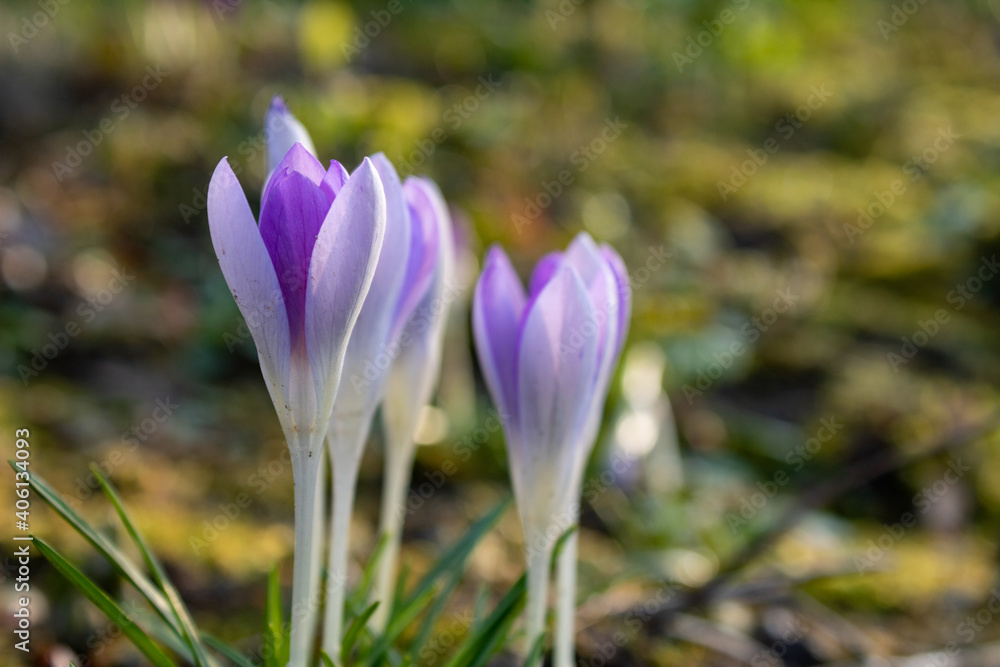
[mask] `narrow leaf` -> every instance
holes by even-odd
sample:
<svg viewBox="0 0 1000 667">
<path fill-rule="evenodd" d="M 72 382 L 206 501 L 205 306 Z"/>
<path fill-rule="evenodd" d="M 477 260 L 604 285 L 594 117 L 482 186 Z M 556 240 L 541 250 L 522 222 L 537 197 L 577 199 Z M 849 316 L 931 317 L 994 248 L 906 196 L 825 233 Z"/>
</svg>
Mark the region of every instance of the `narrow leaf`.
<svg viewBox="0 0 1000 667">
<path fill-rule="evenodd" d="M 363 631 L 366 627 L 368 621 L 379 606 L 379 601 L 373 603 L 359 615 L 354 618 L 343 638 L 341 648 L 341 663 L 345 665 L 349 663 L 352 652 Z"/>
<path fill-rule="evenodd" d="M 200 636 L 202 641 L 234 664 L 238 667 L 259 667 L 255 663 L 238 652 L 220 639 L 208 633 L 203 632 Z"/>
<path fill-rule="evenodd" d="M 115 508 L 128 533 L 139 549 L 154 580 L 164 594 L 183 635 L 185 642 L 190 646 L 197 667 L 210 667 L 211 663 L 198 637 L 198 633 L 193 621 L 181 597 L 143 535 L 135 525 L 128 514 L 120 496 L 115 488 L 104 476 L 95 463 L 89 466 L 108 498 Z"/>
<path fill-rule="evenodd" d="M 117 625 L 138 650 L 157 667 L 174 667 L 174 662 L 139 628 L 119 605 L 82 572 L 59 554 L 50 546 L 40 538 L 34 537 L 34 544 L 46 559 L 110 620 Z"/>
<path fill-rule="evenodd" d="M 518 617 L 525 603 L 526 587 L 526 578 L 524 574 L 507 593 L 494 610 L 474 632 L 470 633 L 460 647 L 444 667 L 471 667 L 483 665 L 505 642 L 511 627 Z"/>
<path fill-rule="evenodd" d="M 156 586 L 146 576 L 139 567 L 110 540 L 90 526 L 88 522 L 75 512 L 61 496 L 42 478 L 33 472 L 28 479 L 32 489 L 97 550 L 146 598 L 153 608 L 177 636 L 178 640 L 182 640 L 181 631 L 168 602 Z M 9 461 L 10 465 L 14 468 L 14 461 Z"/>
<path fill-rule="evenodd" d="M 460 539 L 441 556 L 435 564 L 421 579 L 415 587 L 406 604 L 422 595 L 433 586 L 436 579 L 447 572 L 464 569 L 464 563 L 482 537 L 493 527 L 510 503 L 511 498 L 507 497 L 495 506 L 492 510 L 475 522 L 461 539 Z"/>
<path fill-rule="evenodd" d="M 368 663 L 369 667 L 381 664 L 383 654 L 390 648 L 396 639 L 426 607 L 435 592 L 435 588 L 427 588 L 421 596 L 413 599 L 406 605 L 399 612 L 390 622 L 384 634 L 378 639 L 369 656 Z"/>
<path fill-rule="evenodd" d="M 285 667 L 288 660 L 289 647 L 284 627 L 279 572 L 276 565 L 269 574 L 265 607 L 264 647 L 265 649 L 265 667 Z"/>
</svg>

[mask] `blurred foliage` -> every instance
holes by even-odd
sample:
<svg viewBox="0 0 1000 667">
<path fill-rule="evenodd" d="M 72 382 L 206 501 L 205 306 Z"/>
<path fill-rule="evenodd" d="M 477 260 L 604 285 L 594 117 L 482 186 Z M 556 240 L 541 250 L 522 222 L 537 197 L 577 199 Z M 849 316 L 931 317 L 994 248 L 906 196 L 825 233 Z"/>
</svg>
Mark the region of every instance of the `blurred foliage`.
<svg viewBox="0 0 1000 667">
<path fill-rule="evenodd" d="M 468 344 L 467 306 L 479 256 L 492 241 L 506 246 L 525 277 L 536 259 L 583 229 L 618 248 L 632 272 L 635 303 L 629 347 L 609 401 L 581 529 L 581 656 L 614 647 L 611 664 L 779 664 L 774 641 L 790 666 L 918 654 L 955 642 L 965 656 L 983 658 L 1000 631 L 987 621 L 970 636 L 962 624 L 995 596 L 1000 486 L 1000 435 L 992 421 L 1000 381 L 998 243 L 1000 227 L 1000 4 L 994 1 L 625 0 L 299 2 L 34 0 L 0 5 L 0 278 L 1 419 L 5 432 L 30 427 L 33 464 L 98 523 L 105 521 L 86 467 L 96 461 L 115 479 L 203 628 L 254 650 L 269 566 L 290 556 L 291 476 L 254 350 L 214 259 L 204 213 L 208 177 L 221 156 L 228 155 L 256 209 L 263 176 L 262 116 L 272 95 L 281 94 L 310 131 L 321 154 L 354 166 L 363 155 L 383 150 L 403 172 L 432 175 L 454 205 L 464 272 L 438 404 L 425 423 L 407 526 L 407 561 L 418 572 L 507 488 L 505 456 Z M 95 665 L 133 664 L 125 642 L 94 640 L 105 622 L 38 560 L 34 643 L 58 664 L 81 652 Z M 481 589 L 494 597 L 521 574 L 520 528 L 511 512 L 473 555 L 472 574 L 441 627 L 462 629 Z M 664 591 L 704 584 L 796 506 L 808 508 L 794 527 L 732 576 L 755 590 L 729 589 L 694 613 L 667 614 L 656 606 Z M 375 543 L 380 468 L 377 431 L 365 463 L 356 521 L 356 563 Z M 810 491 L 892 454 L 909 460 L 814 507 L 804 503 Z M 38 507 L 32 525 L 80 562 L 86 548 Z M 977 424 L 987 424 L 951 450 L 934 447 Z M 113 576 L 92 559 L 88 573 L 107 584 Z M 897 539 L 891 528 L 909 512 L 916 520 Z M 808 629 L 780 640 L 792 621 Z M 240 493 L 251 501 L 229 517 Z"/>
</svg>

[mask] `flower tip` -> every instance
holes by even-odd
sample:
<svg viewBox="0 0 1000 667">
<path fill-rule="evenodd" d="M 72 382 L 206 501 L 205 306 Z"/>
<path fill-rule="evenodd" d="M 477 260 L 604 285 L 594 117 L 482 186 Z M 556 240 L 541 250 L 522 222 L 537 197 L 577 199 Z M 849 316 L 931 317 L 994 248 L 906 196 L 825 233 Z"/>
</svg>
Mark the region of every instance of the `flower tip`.
<svg viewBox="0 0 1000 667">
<path fill-rule="evenodd" d="M 282 96 L 280 95 L 275 95 L 272 99 L 270 105 L 269 112 L 279 114 L 290 114 L 289 110 Z"/>
</svg>

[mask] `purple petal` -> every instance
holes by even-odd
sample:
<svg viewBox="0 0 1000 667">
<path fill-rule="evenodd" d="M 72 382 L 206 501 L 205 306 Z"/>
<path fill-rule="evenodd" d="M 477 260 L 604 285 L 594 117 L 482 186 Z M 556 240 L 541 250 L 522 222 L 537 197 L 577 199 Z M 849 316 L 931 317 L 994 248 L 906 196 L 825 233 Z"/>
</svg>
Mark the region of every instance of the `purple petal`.
<svg viewBox="0 0 1000 667">
<path fill-rule="evenodd" d="M 326 173 L 317 159 L 309 150 L 300 143 L 295 143 L 288 151 L 271 174 L 264 188 L 262 199 L 262 207 L 265 206 L 277 180 L 282 176 L 286 176 L 292 173 L 299 173 L 318 187 Z"/>
<path fill-rule="evenodd" d="M 409 176 L 403 184 L 403 194 L 407 204 L 412 226 L 410 251 L 403 293 L 396 312 L 396 326 L 401 329 L 430 287 L 436 267 L 440 260 L 441 231 L 451 228 L 450 217 L 444 200 L 436 185 L 428 179 Z"/>
<path fill-rule="evenodd" d="M 277 406 L 288 404 L 288 382 L 291 346 L 287 316 L 280 286 L 269 254 L 242 189 L 227 161 L 223 159 L 216 168 L 209 187 L 207 207 L 212 240 L 223 274 L 256 344 L 263 373 L 273 400 Z"/>
<path fill-rule="evenodd" d="M 489 250 L 473 298 L 473 327 L 476 346 L 482 370 L 488 387 L 501 412 L 502 419 L 506 422 L 516 419 L 517 401 L 517 348 L 521 321 L 526 304 L 526 294 L 507 256 L 498 245 Z"/>
<path fill-rule="evenodd" d="M 529 294 L 533 296 L 539 293 L 554 275 L 563 259 L 563 253 L 558 251 L 553 251 L 543 256 L 536 265 L 531 277 L 529 284 Z"/>
<path fill-rule="evenodd" d="M 341 163 L 332 159 L 330 167 L 326 172 L 319 186 L 327 196 L 330 202 L 332 202 L 350 176 Z"/>
<path fill-rule="evenodd" d="M 587 333 L 593 325 L 594 309 L 584 284 L 576 270 L 568 265 L 563 265 L 544 288 L 526 316 L 522 329 L 517 360 L 519 409 L 518 420 L 525 456 L 533 460 L 522 465 L 539 465 L 548 463 L 561 470 L 576 458 L 577 440 L 593 401 L 595 376 L 598 362 L 598 342 L 596 337 Z"/>
<path fill-rule="evenodd" d="M 291 148 L 296 144 L 300 144 L 310 153 L 315 155 L 316 151 L 310 136 L 304 127 L 290 112 L 280 96 L 274 96 L 266 116 L 264 125 L 267 142 L 267 163 L 269 176 L 278 168 L 279 164 Z"/>
<path fill-rule="evenodd" d="M 311 259 L 316 239 L 330 206 L 326 197 L 316 185 L 299 172 L 286 172 L 278 170 L 269 183 L 270 192 L 266 197 L 262 208 L 259 232 L 272 260 L 285 302 L 293 347 L 298 348 L 304 345 L 304 318 L 306 294 L 306 284 Z"/>
<path fill-rule="evenodd" d="M 372 162 L 366 158 L 362 164 L 348 179 L 334 201 L 319 232 L 311 260 L 305 308 L 305 324 L 307 348 L 316 384 L 320 415 L 330 415 L 339 383 L 348 340 L 371 284 L 382 245 L 386 222 L 385 196 L 381 182 Z"/>
</svg>

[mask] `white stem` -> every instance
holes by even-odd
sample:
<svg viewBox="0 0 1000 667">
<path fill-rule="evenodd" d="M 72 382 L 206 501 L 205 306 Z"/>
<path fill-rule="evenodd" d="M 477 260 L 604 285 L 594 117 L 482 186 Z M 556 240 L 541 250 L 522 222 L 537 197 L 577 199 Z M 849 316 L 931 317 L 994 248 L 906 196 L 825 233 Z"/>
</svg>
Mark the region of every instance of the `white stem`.
<svg viewBox="0 0 1000 667">
<path fill-rule="evenodd" d="M 386 542 L 378 567 L 372 601 L 379 600 L 380 604 L 371 620 L 371 627 L 378 633 L 384 631 L 392 607 L 394 603 L 393 597 L 395 589 L 397 564 L 401 543 L 402 529 L 406 513 L 405 502 L 415 455 L 415 446 L 408 434 L 403 441 L 397 443 L 387 442 L 385 454 L 380 525 L 380 532 Z"/>
<path fill-rule="evenodd" d="M 579 529 L 568 536 L 562 547 L 557 561 L 556 626 L 554 644 L 554 667 L 572 667 L 576 664 L 574 655 L 575 641 L 575 625 L 578 539 Z"/>
<path fill-rule="evenodd" d="M 323 650 L 334 660 L 335 664 L 339 664 L 344 614 L 344 604 L 348 579 L 348 559 L 350 548 L 350 523 L 352 515 L 363 443 L 367 436 L 370 419 L 363 422 L 332 424 L 330 435 L 330 462 L 332 472 L 330 538 L 330 548 L 328 554 L 327 593 L 324 619 Z"/>
<path fill-rule="evenodd" d="M 306 453 L 293 453 L 294 513 L 295 536 L 290 641 L 290 667 L 308 667 L 311 663 L 311 655 L 316 633 L 319 606 L 320 552 L 322 545 L 322 514 L 323 478 L 321 466 L 322 456 L 310 456 Z"/>
<path fill-rule="evenodd" d="M 553 549 L 553 545 L 547 539 L 545 544 L 537 550 L 531 548 L 528 553 L 527 570 L 526 633 L 524 650 L 525 656 L 532 649 L 539 636 L 544 634 L 547 608 L 551 558 Z"/>
</svg>

